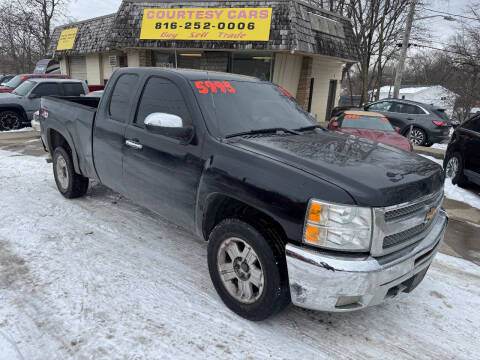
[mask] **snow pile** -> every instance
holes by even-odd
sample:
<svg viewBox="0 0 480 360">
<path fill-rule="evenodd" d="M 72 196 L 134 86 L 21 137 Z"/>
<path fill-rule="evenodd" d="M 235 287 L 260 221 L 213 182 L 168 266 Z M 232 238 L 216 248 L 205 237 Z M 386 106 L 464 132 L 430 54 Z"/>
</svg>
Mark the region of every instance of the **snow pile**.
<svg viewBox="0 0 480 360">
<path fill-rule="evenodd" d="M 31 127 L 27 127 L 23 128 L 12 130 L 1 131 L 0 133 L 5 133 L 22 132 L 33 131 L 35 130 Z"/>
<path fill-rule="evenodd" d="M 462 189 L 456 185 L 452 184 L 451 179 L 446 178 L 445 183 L 445 195 L 447 198 L 466 203 L 467 204 L 473 207 L 480 209 L 480 196 L 466 189 Z M 430 156 L 424 155 L 420 155 L 422 156 L 443 166 L 443 161 Z"/>
<path fill-rule="evenodd" d="M 444 143 L 436 143 L 432 145 L 431 148 L 437 149 L 446 150 L 448 146 L 448 144 Z"/>
<path fill-rule="evenodd" d="M 212 285 L 208 274 L 205 242 L 97 184 L 91 188 L 87 197 L 75 200 L 66 200 L 56 190 L 51 167 L 44 159 L 28 157 L 4 151 L 0 151 L 0 306 L 0 359 L 140 359 L 275 359 L 279 358 L 320 359 L 472 359 L 478 357 L 480 324 L 480 268 L 473 263 L 439 254 L 425 279 L 415 291 L 383 305 L 354 313 L 324 313 L 308 311 L 291 306 L 278 316 L 260 323 L 246 321 L 231 313 L 221 302 Z"/>
</svg>

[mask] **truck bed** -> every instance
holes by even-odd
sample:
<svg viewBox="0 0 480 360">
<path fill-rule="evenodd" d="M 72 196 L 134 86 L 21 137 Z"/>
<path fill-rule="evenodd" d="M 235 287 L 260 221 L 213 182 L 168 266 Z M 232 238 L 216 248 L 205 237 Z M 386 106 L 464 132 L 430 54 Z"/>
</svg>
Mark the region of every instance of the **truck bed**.
<svg viewBox="0 0 480 360">
<path fill-rule="evenodd" d="M 42 125 L 42 137 L 46 136 L 45 131 L 55 130 L 64 136 L 73 146 L 74 155 L 78 161 L 78 169 L 82 175 L 91 178 L 97 178 L 92 155 L 92 131 L 97 109 L 101 98 L 94 97 L 42 97 L 41 104 L 41 109 L 47 111 L 48 115 L 47 119 L 40 119 L 44 122 Z"/>
</svg>

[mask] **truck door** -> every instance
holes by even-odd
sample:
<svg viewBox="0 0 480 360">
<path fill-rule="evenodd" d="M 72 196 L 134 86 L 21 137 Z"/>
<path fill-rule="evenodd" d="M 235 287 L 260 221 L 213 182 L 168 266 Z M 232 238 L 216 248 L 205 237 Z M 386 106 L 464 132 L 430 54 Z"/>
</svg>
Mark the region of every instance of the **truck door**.
<svg viewBox="0 0 480 360">
<path fill-rule="evenodd" d="M 102 183 L 112 189 L 124 194 L 123 167 L 123 157 L 124 137 L 127 124 L 135 112 L 135 96 L 138 89 L 138 83 L 139 79 L 138 75 L 129 73 L 124 73 L 116 79 L 113 90 L 108 94 L 109 98 L 103 98 L 99 108 L 102 113 L 97 113 L 93 139 L 93 149 L 96 171 Z"/>
<path fill-rule="evenodd" d="M 163 77 L 154 76 L 148 79 L 139 100 L 137 113 L 132 124 L 128 126 L 125 135 L 126 143 L 124 149 L 124 175 L 127 193 L 128 197 L 162 216 L 188 228 L 193 229 L 197 189 L 203 166 L 200 146 L 195 138 L 189 145 L 180 144 L 178 140 L 154 133 L 145 128 L 144 121 L 149 114 L 156 113 L 164 113 L 176 115 L 182 118 L 184 126 L 194 125 L 192 101 L 186 101 L 179 88 L 171 81 Z"/>
</svg>

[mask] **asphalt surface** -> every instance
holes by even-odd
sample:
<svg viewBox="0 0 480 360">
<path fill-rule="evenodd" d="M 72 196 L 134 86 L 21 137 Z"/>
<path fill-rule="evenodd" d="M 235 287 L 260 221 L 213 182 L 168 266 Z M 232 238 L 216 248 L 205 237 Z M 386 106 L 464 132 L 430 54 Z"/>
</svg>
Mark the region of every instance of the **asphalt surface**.
<svg viewBox="0 0 480 360">
<path fill-rule="evenodd" d="M 440 251 L 446 254 L 468 260 L 480 266 L 480 210 L 461 202 L 449 199 L 445 199 L 443 205 L 450 217 L 450 221 L 444 241 Z M 19 155 L 32 156 L 38 156 L 47 158 L 47 154 L 44 150 L 41 141 L 37 132 L 31 131 L 0 133 L 0 149 L 18 153 Z M 480 187 L 473 186 L 468 189 L 476 194 L 480 194 Z"/>
</svg>

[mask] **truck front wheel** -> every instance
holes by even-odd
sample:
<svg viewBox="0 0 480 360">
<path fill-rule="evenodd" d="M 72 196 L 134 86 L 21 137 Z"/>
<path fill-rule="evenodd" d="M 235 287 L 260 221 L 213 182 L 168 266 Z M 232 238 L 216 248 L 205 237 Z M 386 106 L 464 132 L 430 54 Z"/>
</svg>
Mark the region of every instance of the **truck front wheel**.
<svg viewBox="0 0 480 360">
<path fill-rule="evenodd" d="M 80 197 L 86 194 L 88 189 L 89 179 L 80 175 L 75 172 L 72 159 L 69 153 L 62 147 L 57 147 L 54 152 L 53 157 L 53 170 L 56 183 L 58 189 L 63 196 L 70 199 Z"/>
<path fill-rule="evenodd" d="M 240 316 L 250 320 L 257 321 L 263 320 L 280 311 L 289 304 L 290 298 L 285 256 L 282 245 L 273 232 L 265 232 L 263 236 L 257 229 L 249 224 L 238 219 L 226 219 L 218 224 L 213 230 L 209 238 L 208 253 L 208 263 L 210 275 L 217 292 L 227 307 Z"/>
</svg>

